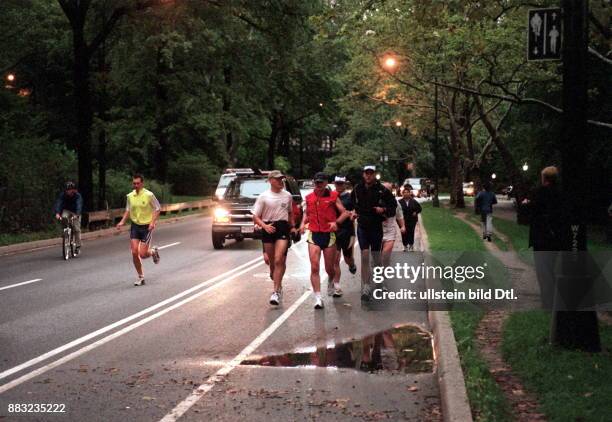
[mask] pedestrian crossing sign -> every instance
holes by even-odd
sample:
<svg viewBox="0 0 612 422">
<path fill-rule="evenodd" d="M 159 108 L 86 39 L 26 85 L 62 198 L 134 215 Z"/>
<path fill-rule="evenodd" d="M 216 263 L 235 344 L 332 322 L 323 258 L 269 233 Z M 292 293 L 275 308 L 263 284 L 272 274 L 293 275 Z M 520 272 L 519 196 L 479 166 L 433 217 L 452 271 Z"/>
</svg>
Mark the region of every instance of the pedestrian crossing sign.
<svg viewBox="0 0 612 422">
<path fill-rule="evenodd" d="M 547 8 L 545 9 L 530 9 L 528 15 L 528 52 L 527 57 L 529 61 L 556 60 L 561 60 L 562 42 L 562 8 Z"/>
</svg>

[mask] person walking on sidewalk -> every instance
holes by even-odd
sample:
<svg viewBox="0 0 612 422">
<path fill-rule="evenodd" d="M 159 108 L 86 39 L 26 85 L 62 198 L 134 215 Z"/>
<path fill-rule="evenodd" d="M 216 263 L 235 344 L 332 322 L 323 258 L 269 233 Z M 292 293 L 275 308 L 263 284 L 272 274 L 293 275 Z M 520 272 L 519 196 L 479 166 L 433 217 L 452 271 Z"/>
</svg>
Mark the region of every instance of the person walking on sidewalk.
<svg viewBox="0 0 612 422">
<path fill-rule="evenodd" d="M 369 301 L 371 296 L 371 281 L 370 250 L 374 266 L 380 266 L 383 234 L 383 221 L 390 217 L 394 217 L 397 209 L 397 202 L 393 194 L 376 179 L 376 167 L 372 165 L 366 165 L 363 169 L 363 181 L 357 184 L 351 194 L 351 199 L 354 205 L 357 218 L 357 236 L 361 251 L 361 297 L 362 301 Z"/>
<path fill-rule="evenodd" d="M 403 213 L 399 203 L 396 199 L 396 212 L 394 217 L 387 218 L 383 223 L 383 235 L 382 258 L 382 266 L 389 266 L 391 255 L 397 235 L 397 226 L 399 226 L 402 237 L 406 231 Z M 388 182 L 386 182 L 382 185 L 393 193 L 394 192 L 392 184 Z"/>
<path fill-rule="evenodd" d="M 150 247 L 153 232 L 160 214 L 161 208 L 160 203 L 152 192 L 144 188 L 144 177 L 140 174 L 134 174 L 132 182 L 134 190 L 127 195 L 126 208 L 121 220 L 116 226 L 118 230 L 124 225 L 129 217 L 131 221 L 130 233 L 131 251 L 134 266 L 138 275 L 138 279 L 134 283 L 135 286 L 140 286 L 145 284 L 145 279 L 143 270 L 142 259 L 146 259 L 152 257 L 155 264 L 159 264 L 160 256 L 157 247 Z"/>
<path fill-rule="evenodd" d="M 334 295 L 337 297 L 343 293 L 339 289 L 339 285 L 341 276 L 340 259 L 343 255 L 345 263 L 348 265 L 350 274 L 355 274 L 357 269 L 355 263 L 353 251 L 355 240 L 355 225 L 353 213 L 354 209 L 350 192 L 346 191 L 346 177 L 337 175 L 335 178 L 334 183 L 338 197 L 347 212 L 349 212 L 349 217 L 339 224 L 336 234 L 336 245 L 337 251 L 335 260 L 333 285 L 328 285 L 328 295 Z M 338 291 L 333 287 L 338 285 Z"/>
<path fill-rule="evenodd" d="M 481 216 L 481 223 L 483 234 L 483 238 L 491 242 L 493 229 L 492 222 L 493 205 L 497 204 L 497 200 L 495 195 L 491 190 L 491 186 L 490 182 L 485 182 L 483 186 L 483 190 L 478 193 L 475 199 L 475 212 Z"/>
<path fill-rule="evenodd" d="M 402 235 L 402 242 L 404 247 L 404 251 L 414 251 L 414 238 L 416 225 L 418 224 L 418 216 L 422 211 L 422 207 L 414 197 L 412 193 L 412 186 L 408 184 L 404 186 L 402 193 L 402 198 L 398 201 L 403 213 L 406 230 Z"/>
<path fill-rule="evenodd" d="M 73 216 L 72 229 L 75 235 L 76 248 L 75 253 L 77 256 L 80 252 L 81 244 L 81 219 L 83 208 L 83 200 L 81 195 L 77 190 L 76 183 L 69 181 L 64 184 L 64 190 L 58 197 L 54 205 L 55 216 L 57 220 L 68 219 Z"/>
<path fill-rule="evenodd" d="M 272 274 L 274 289 L 270 297 L 269 303 L 274 306 L 278 306 L 282 299 L 282 281 L 286 267 L 286 260 L 291 234 L 295 231 L 294 216 L 292 209 L 293 196 L 283 188 L 285 176 L 278 170 L 273 170 L 268 175 L 268 180 L 271 188 L 258 196 L 253 209 L 253 221 L 262 228 L 262 241 L 265 253 L 268 257 Z"/>
<path fill-rule="evenodd" d="M 308 224 L 309 233 L 307 239 L 311 268 L 310 277 L 315 297 L 315 309 L 322 309 L 324 305 L 321 297 L 320 286 L 320 258 L 323 253 L 325 270 L 328 276 L 328 285 L 334 281 L 334 267 L 336 255 L 336 232 L 339 224 L 349 217 L 339 198 L 338 193 L 327 188 L 328 178 L 326 174 L 319 172 L 314 175 L 315 189 L 305 197 L 306 207 L 306 214 L 301 224 L 300 233 L 304 233 L 306 224 Z M 333 289 L 333 297 L 340 297 L 342 293 L 339 284 L 334 284 Z"/>
</svg>

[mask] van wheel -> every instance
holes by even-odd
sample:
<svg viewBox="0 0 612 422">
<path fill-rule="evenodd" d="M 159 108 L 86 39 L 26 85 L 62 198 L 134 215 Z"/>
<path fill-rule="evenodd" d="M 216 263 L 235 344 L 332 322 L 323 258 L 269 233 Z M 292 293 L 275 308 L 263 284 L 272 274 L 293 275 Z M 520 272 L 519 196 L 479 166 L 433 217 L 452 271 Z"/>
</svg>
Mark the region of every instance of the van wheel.
<svg viewBox="0 0 612 422">
<path fill-rule="evenodd" d="M 212 241 L 214 249 L 223 249 L 224 244 L 225 240 L 225 236 L 222 234 L 217 234 L 213 233 L 212 236 Z"/>
</svg>

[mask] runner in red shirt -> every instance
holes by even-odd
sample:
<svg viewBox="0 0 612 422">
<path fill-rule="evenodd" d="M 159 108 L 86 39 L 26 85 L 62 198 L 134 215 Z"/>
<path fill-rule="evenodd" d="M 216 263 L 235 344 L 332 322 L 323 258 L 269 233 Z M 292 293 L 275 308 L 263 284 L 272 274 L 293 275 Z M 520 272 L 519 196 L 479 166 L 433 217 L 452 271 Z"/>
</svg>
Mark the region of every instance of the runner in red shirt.
<svg viewBox="0 0 612 422">
<path fill-rule="evenodd" d="M 325 269 L 330 281 L 334 279 L 334 267 L 336 250 L 335 245 L 337 225 L 349 217 L 349 213 L 345 210 L 336 192 L 327 188 L 328 178 L 325 173 L 317 173 L 314 178 L 315 188 L 313 192 L 306 196 L 306 213 L 300 228 L 301 233 L 304 233 L 305 225 L 308 224 L 309 233 L 307 240 L 309 244 L 309 254 L 311 266 L 311 283 L 316 297 L 315 310 L 324 308 L 320 290 L 320 284 L 319 264 L 321 255 L 323 251 Z"/>
</svg>

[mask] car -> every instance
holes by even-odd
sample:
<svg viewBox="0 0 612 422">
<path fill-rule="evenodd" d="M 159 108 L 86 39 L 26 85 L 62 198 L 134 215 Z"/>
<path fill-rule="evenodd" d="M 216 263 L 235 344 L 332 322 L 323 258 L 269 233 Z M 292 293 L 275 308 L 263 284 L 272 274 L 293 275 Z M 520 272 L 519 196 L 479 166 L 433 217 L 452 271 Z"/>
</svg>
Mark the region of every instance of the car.
<svg viewBox="0 0 612 422">
<path fill-rule="evenodd" d="M 214 249 L 222 249 L 226 240 L 231 238 L 241 242 L 244 238 L 257 239 L 261 238 L 261 229 L 254 224 L 252 212 L 257 197 L 269 188 L 267 177 L 263 172 L 257 171 L 252 174 L 245 174 L 237 175 L 229 184 L 222 198 L 213 212 L 212 233 L 212 240 Z M 293 196 L 293 211 L 295 218 L 295 228 L 299 227 L 303 217 L 302 197 L 296 181 L 291 177 L 286 177 L 284 181 L 286 190 Z M 298 234 L 293 240 L 297 243 L 300 239 Z"/>
<path fill-rule="evenodd" d="M 220 177 L 213 199 L 218 200 L 222 199 L 225 192 L 231 181 L 235 179 L 237 175 L 248 174 L 254 174 L 254 170 L 250 168 L 229 168 L 224 170 L 224 173 Z"/>
<path fill-rule="evenodd" d="M 404 180 L 403 185 L 409 184 L 412 188 L 412 193 L 414 197 L 428 197 L 428 191 L 426 183 L 423 183 L 428 179 L 418 178 L 408 178 Z"/>
<path fill-rule="evenodd" d="M 511 185 L 504 187 L 500 190 L 500 194 L 507 196 L 507 199 L 510 200 L 514 195 L 513 190 L 513 186 Z"/>
<path fill-rule="evenodd" d="M 463 184 L 463 192 L 464 196 L 475 196 L 476 192 L 475 185 L 474 187 L 474 182 L 466 182 L 464 183 Z"/>
</svg>

